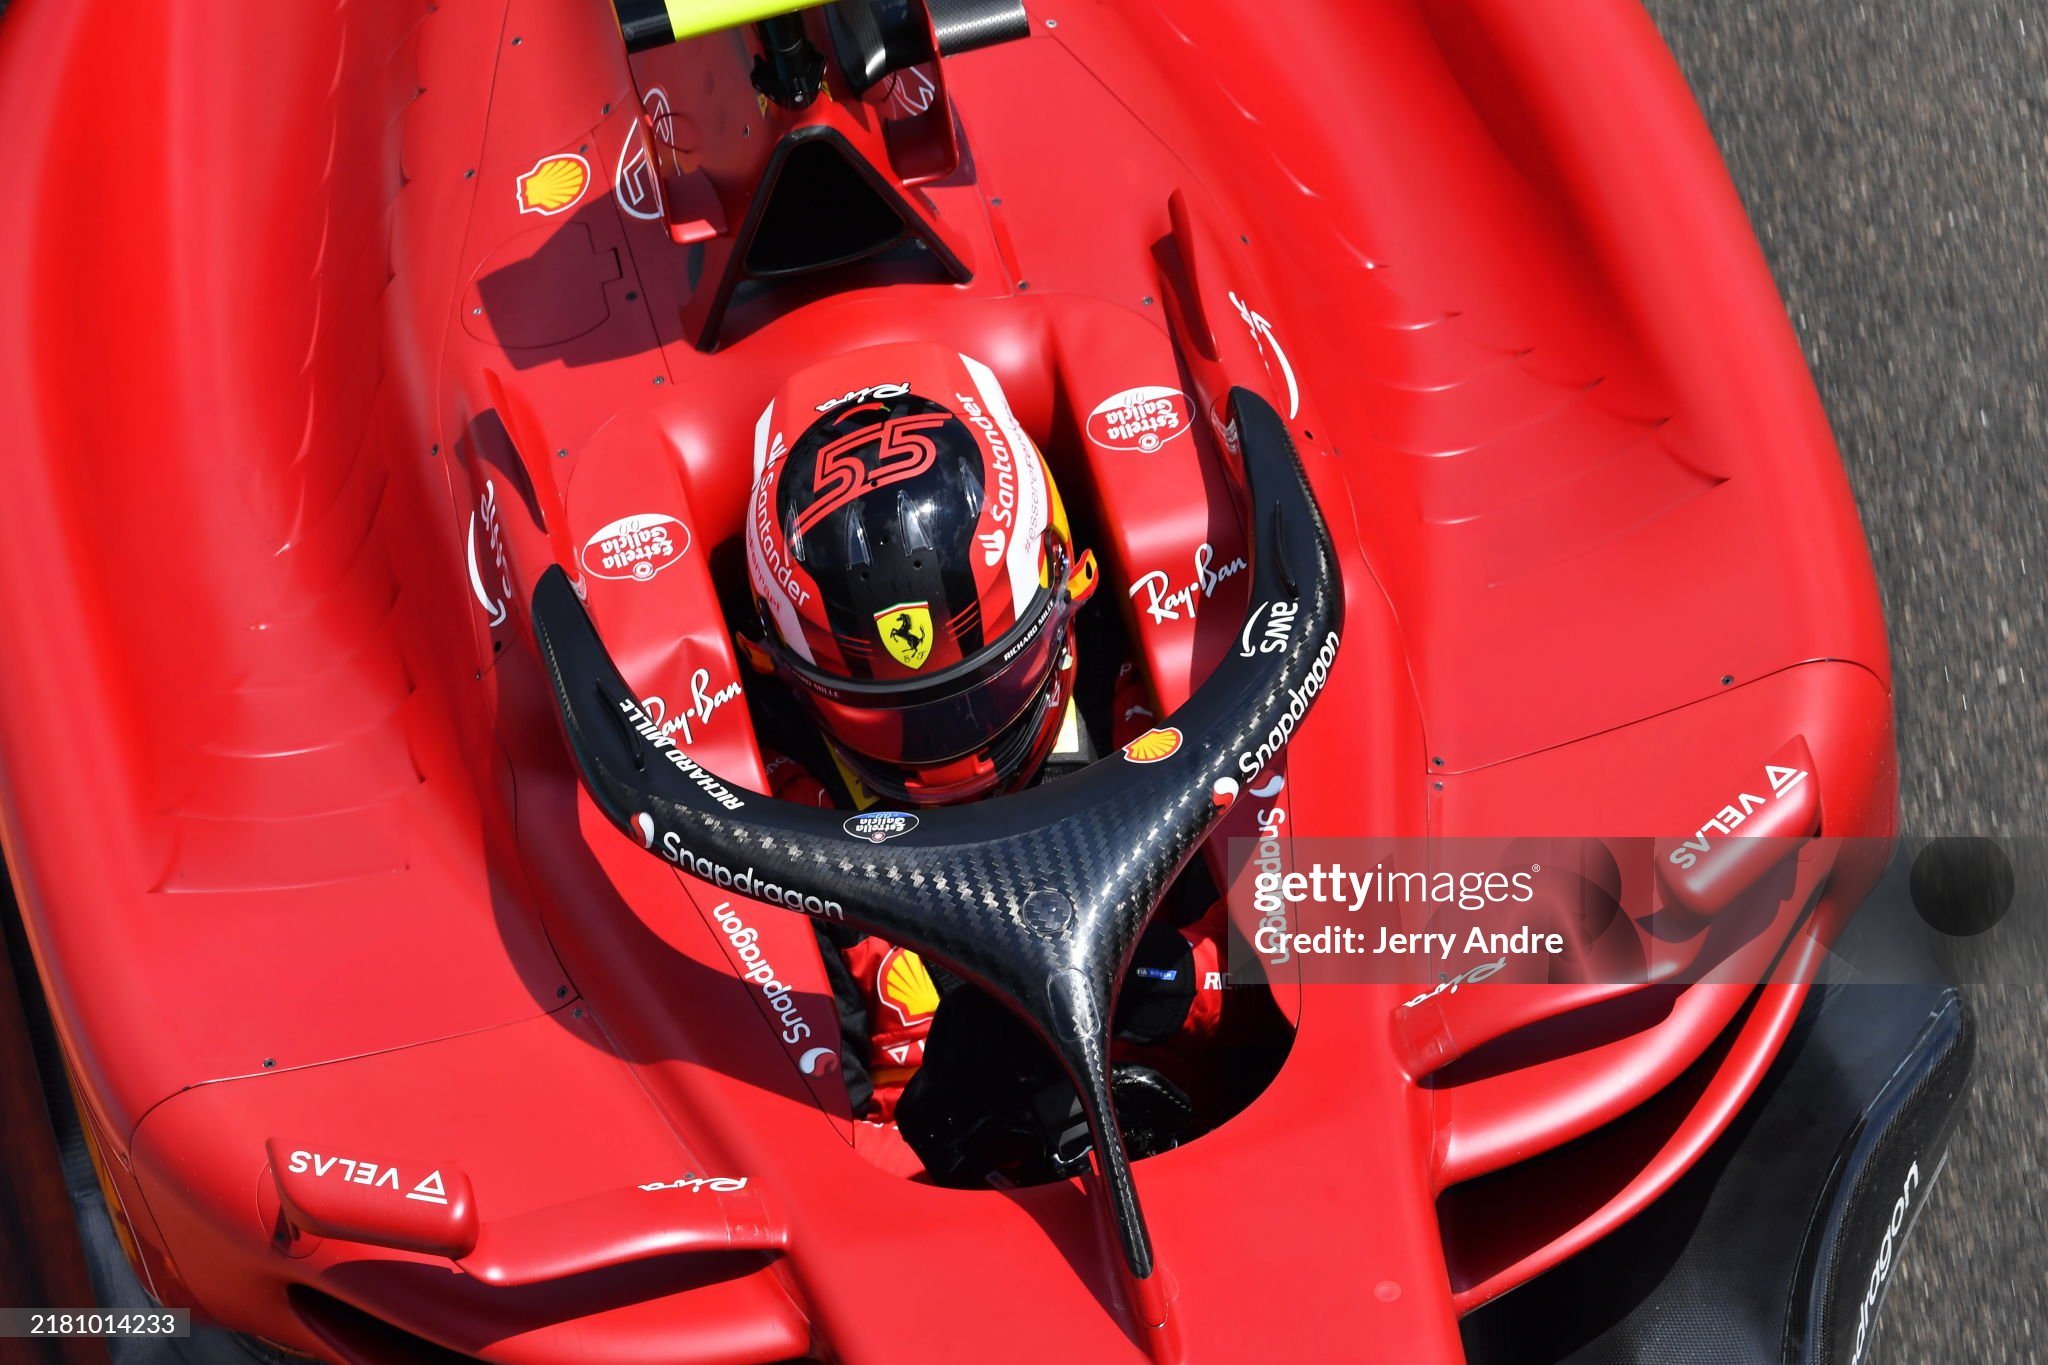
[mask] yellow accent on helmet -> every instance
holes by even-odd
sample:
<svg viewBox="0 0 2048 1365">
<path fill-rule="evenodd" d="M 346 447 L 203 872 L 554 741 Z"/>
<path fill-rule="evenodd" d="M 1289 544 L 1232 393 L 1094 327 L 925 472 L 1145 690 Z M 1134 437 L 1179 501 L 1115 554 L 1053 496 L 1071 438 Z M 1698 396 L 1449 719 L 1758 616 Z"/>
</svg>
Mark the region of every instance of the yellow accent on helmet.
<svg viewBox="0 0 2048 1365">
<path fill-rule="evenodd" d="M 1047 494 L 1047 525 L 1055 534 L 1067 552 L 1070 563 L 1074 560 L 1072 535 L 1064 503 L 1049 465 L 1032 441 L 1030 445 L 1032 457 L 1038 460 Z M 1041 588 L 1050 587 L 1050 563 L 1041 559 L 1039 580 Z"/>
</svg>

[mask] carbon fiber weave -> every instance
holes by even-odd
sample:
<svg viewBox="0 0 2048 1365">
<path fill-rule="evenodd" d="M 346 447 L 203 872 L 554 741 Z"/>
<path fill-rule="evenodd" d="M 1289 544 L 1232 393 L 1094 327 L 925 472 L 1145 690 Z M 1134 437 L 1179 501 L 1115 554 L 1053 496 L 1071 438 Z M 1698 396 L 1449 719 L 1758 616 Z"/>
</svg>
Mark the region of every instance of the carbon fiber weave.
<svg viewBox="0 0 2048 1365">
<path fill-rule="evenodd" d="M 1024 37 L 1029 32 L 1029 20 L 1022 0 L 931 0 L 929 8 L 939 49 L 944 55 L 952 56 Z"/>
</svg>

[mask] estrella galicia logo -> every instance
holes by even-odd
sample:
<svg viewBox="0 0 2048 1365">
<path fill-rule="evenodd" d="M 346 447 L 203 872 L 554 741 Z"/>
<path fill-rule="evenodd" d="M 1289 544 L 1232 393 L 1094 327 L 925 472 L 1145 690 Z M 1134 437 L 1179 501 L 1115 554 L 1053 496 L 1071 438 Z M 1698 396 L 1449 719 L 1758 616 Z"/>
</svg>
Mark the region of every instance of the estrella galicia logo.
<svg viewBox="0 0 2048 1365">
<path fill-rule="evenodd" d="M 914 831 L 920 823 L 918 815 L 903 812 L 889 811 L 871 811 L 851 817 L 843 822 L 843 830 L 852 837 L 877 844 Z"/>
</svg>

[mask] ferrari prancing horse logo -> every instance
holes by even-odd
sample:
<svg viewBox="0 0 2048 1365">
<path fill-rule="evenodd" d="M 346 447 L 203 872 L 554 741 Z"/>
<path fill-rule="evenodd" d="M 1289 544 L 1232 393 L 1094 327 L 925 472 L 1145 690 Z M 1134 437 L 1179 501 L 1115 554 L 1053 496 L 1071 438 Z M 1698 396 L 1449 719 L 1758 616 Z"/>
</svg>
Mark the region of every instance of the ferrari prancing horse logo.
<svg viewBox="0 0 2048 1365">
<path fill-rule="evenodd" d="M 882 645 L 896 661 L 910 669 L 920 669 L 929 657 L 933 636 L 932 623 L 928 601 L 898 604 L 874 615 Z"/>
</svg>

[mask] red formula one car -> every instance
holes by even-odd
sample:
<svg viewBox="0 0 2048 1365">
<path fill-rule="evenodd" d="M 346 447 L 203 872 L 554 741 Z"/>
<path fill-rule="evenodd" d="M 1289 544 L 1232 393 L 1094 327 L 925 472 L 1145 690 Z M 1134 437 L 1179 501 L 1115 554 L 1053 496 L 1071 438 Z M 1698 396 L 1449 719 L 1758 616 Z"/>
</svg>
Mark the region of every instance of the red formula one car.
<svg viewBox="0 0 2048 1365">
<path fill-rule="evenodd" d="M 1822 411 L 1748 225 L 1679 74 L 1635 1 L 1043 0 L 358 0 L 338 6 L 17 0 L 0 36 L 0 405 L 11 417 L 0 541 L 0 822 L 24 931 L 18 971 L 47 1042 L 56 1130 L 121 1250 L 96 1262 L 102 1290 L 192 1308 L 233 1351 L 354 1362 L 1467 1359 L 1863 1359 L 1898 1239 L 1925 1199 L 1970 1054 L 1966 1016 L 1944 989 L 1812 986 L 1879 867 L 1822 844 L 1893 835 L 1896 776 L 1886 644 L 1871 567 Z M 1075 694 L 1099 706 L 1105 661 L 1128 660 L 1157 725 L 1018 795 L 859 819 L 762 796 L 776 697 L 749 673 L 749 488 L 806 425 L 794 378 L 885 392 L 905 346 L 958 358 L 986 438 L 1041 451 L 1102 582 L 1084 611 L 1052 586 L 1048 615 L 1089 633 Z M 1616 982 L 1329 981 L 1260 959 L 1242 841 L 1289 837 L 1690 839 L 1716 883 L 1622 854 L 1600 876 L 1630 942 L 1700 943 L 1745 903 L 1739 972 Z M 899 943 L 1009 1009 L 1058 1078 L 1055 1110 L 1004 1134 L 1024 1164 L 976 1163 L 973 1104 L 924 1129 L 855 1112 L 820 919 Z M 1139 931 L 1196 885 L 1231 903 L 1228 1008 L 1251 1019 L 1163 1138 L 1112 1070 L 1112 1024 Z M 1814 841 L 1780 860 L 1740 847 L 1745 788 L 1768 770 L 1774 835 Z M 879 483 L 873 453 L 849 456 L 850 497 Z"/>
</svg>

